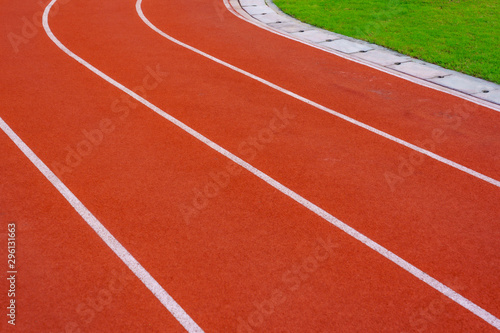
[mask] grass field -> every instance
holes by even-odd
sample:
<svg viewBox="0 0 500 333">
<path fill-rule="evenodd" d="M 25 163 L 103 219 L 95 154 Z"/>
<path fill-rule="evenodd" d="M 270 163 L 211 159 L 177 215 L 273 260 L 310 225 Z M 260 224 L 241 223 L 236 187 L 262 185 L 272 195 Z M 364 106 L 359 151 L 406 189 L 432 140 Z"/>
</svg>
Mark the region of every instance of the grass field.
<svg viewBox="0 0 500 333">
<path fill-rule="evenodd" d="M 286 13 L 300 20 L 322 28 L 348 36 L 368 41 L 435 64 L 494 82 L 500 83 L 500 0 L 365 0 L 273 0 L 276 4 Z"/>
</svg>

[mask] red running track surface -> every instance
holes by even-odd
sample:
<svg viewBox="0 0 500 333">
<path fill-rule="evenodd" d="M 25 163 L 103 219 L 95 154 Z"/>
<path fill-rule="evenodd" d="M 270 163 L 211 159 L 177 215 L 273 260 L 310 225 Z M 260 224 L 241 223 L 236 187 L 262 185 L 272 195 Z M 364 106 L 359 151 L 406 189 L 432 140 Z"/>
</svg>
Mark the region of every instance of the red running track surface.
<svg viewBox="0 0 500 333">
<path fill-rule="evenodd" d="M 205 332 L 431 332 L 495 332 L 493 326 L 287 196 L 131 98 L 62 52 L 39 26 L 26 24 L 44 10 L 39 4 L 24 0 L 2 4 L 2 80 L 0 117 L 142 265 Z M 150 29 L 138 16 L 134 1 L 71 0 L 54 7 L 48 22 L 55 36 L 72 52 L 155 105 L 476 304 L 495 317 L 500 317 L 500 230 L 500 196 L 498 187 L 345 121 L 291 97 L 169 41 Z M 435 153 L 496 180 L 500 179 L 500 113 L 265 31 L 231 14 L 220 0 L 144 1 L 144 14 L 155 26 L 178 40 L 302 96 L 408 142 L 433 148 Z M 1 331 L 38 332 L 183 332 L 182 326 L 100 238 L 5 134 L 0 132 L 2 244 L 7 243 L 7 223 L 16 222 L 18 255 L 16 327 L 1 321 Z M 8 301 L 5 291 L 1 294 L 2 308 Z M 6 246 L 1 246 L 0 255 L 7 260 Z M 9 290 L 5 279 L 0 290 Z"/>
</svg>

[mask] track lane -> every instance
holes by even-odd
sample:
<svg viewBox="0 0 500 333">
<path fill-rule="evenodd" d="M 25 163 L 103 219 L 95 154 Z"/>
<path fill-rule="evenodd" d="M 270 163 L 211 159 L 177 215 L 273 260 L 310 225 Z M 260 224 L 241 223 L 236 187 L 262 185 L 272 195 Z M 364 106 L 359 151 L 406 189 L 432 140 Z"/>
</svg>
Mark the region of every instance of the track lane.
<svg viewBox="0 0 500 333">
<path fill-rule="evenodd" d="M 0 325 L 2 332 L 67 332 L 126 331 L 145 332 L 154 323 L 155 329 L 173 332 L 186 332 L 174 317 L 170 315 L 143 284 L 95 234 L 71 206 L 21 152 L 2 130 L 0 136 L 0 207 L 2 213 L 0 220 L 2 241 L 6 243 L 8 223 L 14 222 L 16 226 L 17 250 L 16 309 L 17 313 L 15 326 L 8 325 L 4 319 Z M 3 278 L 0 284 L 2 290 L 8 290 L 7 280 Z M 0 253 L 2 258 L 7 258 L 6 247 L 2 246 Z M 0 298 L 3 306 L 7 293 Z"/>
<path fill-rule="evenodd" d="M 498 164 L 500 147 L 495 139 L 500 113 L 464 100 L 396 77 L 271 33 L 242 20 L 226 10 L 221 1 L 190 0 L 179 3 L 154 0 L 147 0 L 142 3 L 144 12 L 154 25 L 174 37 L 205 52 L 327 107 L 349 116 L 418 146 L 429 137 L 431 132 L 452 114 L 459 112 L 472 113 L 473 118 L 463 122 L 450 134 L 455 144 L 447 147 L 442 153 L 446 157 L 498 180 L 498 168 L 483 162 L 493 156 Z"/>
<path fill-rule="evenodd" d="M 47 166 L 17 135 L 0 117 L 0 127 L 5 134 L 10 138 L 23 153 L 36 167 L 57 190 L 75 210 L 96 233 L 101 239 L 144 284 L 162 304 L 189 332 L 203 332 L 199 327 L 179 305 L 144 268 L 102 224 L 67 187 Z"/>
</svg>

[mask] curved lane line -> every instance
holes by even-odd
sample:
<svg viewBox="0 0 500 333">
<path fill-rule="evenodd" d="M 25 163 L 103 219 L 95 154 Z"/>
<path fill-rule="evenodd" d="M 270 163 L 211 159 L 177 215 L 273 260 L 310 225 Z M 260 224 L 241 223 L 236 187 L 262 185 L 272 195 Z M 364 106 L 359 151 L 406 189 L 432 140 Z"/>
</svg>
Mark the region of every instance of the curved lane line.
<svg viewBox="0 0 500 333">
<path fill-rule="evenodd" d="M 14 142 L 32 162 L 57 189 L 66 199 L 90 226 L 113 251 L 156 297 L 179 322 L 188 332 L 196 333 L 200 333 L 204 332 L 185 311 L 164 289 L 151 275 L 114 237 L 81 202 L 33 152 L 8 126 L 0 117 L 0 127 Z M 45 9 L 43 15 L 43 26 L 47 34 L 53 42 L 65 52 L 82 64 L 93 71 L 98 71 L 93 67 L 75 55 L 56 39 L 50 29 L 48 22 L 48 15 L 52 6 L 57 0 L 52 0 Z M 120 85 L 119 89 L 126 88 Z"/>
<path fill-rule="evenodd" d="M 434 153 L 398 138 L 392 135 L 377 129 L 371 126 L 333 110 L 290 91 L 266 80 L 217 58 L 178 40 L 165 33 L 151 23 L 144 14 L 141 7 L 143 0 L 137 0 L 136 9 L 141 19 L 153 30 L 165 38 L 204 57 L 264 84 L 272 88 L 303 102 L 367 130 L 378 135 L 418 152 L 426 155 L 431 158 L 455 168 L 498 187 L 500 187 L 500 181 L 492 178 L 452 161 Z"/>
<path fill-rule="evenodd" d="M 244 168 L 279 191 L 359 241 L 391 261 L 411 274 L 476 315 L 498 329 L 500 329 L 500 320 L 485 310 L 403 259 L 333 216 L 329 213 L 314 204 L 230 152 L 162 110 L 142 97 L 105 74 L 72 52 L 57 39 L 52 32 L 48 24 L 48 14 L 52 5 L 58 0 L 52 0 L 45 10 L 43 18 L 43 25 L 46 32 L 49 37 L 59 48 L 72 58 L 106 81 L 124 92 L 162 117 L 169 121 L 208 146 Z M 136 7 L 139 12 L 141 0 L 137 0 Z M 184 320 L 191 320 L 192 324 L 197 325 L 188 317 Z M 195 327 L 189 332 L 196 332 Z M 196 325 L 196 329 L 202 330 Z"/>
</svg>

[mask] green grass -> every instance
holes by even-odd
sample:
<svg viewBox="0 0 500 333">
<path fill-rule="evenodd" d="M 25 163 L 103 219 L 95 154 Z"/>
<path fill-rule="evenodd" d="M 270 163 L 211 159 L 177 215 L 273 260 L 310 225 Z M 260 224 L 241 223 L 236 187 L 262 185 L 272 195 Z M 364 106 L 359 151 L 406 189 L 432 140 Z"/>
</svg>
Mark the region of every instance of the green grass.
<svg viewBox="0 0 500 333">
<path fill-rule="evenodd" d="M 341 34 L 381 45 L 407 55 L 451 69 L 498 83 L 500 82 L 500 0 L 298 0 L 274 0 L 275 4 L 288 14 L 304 22 Z"/>
</svg>

